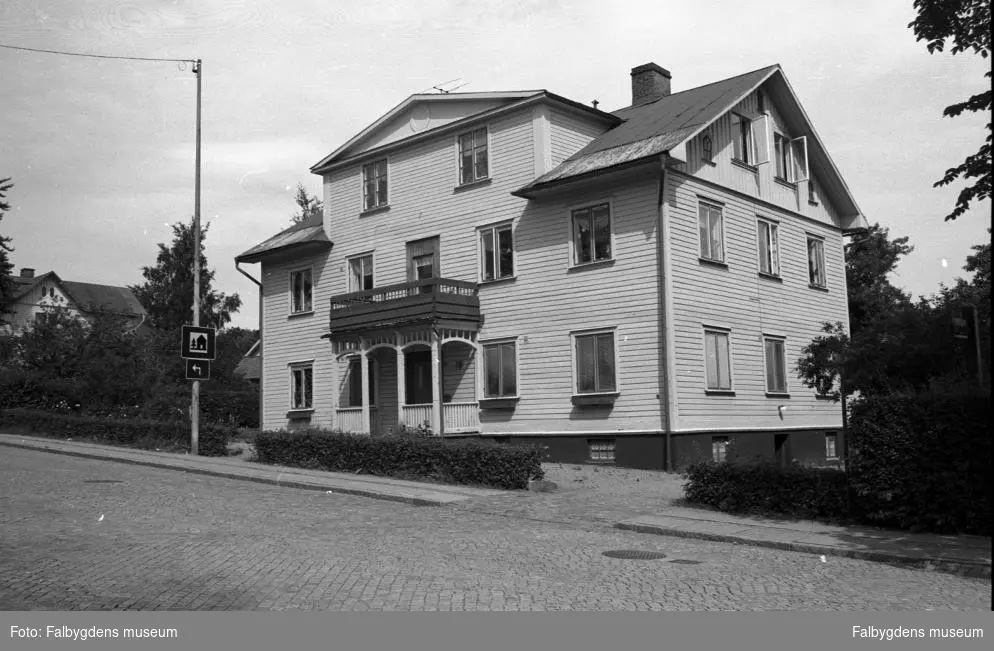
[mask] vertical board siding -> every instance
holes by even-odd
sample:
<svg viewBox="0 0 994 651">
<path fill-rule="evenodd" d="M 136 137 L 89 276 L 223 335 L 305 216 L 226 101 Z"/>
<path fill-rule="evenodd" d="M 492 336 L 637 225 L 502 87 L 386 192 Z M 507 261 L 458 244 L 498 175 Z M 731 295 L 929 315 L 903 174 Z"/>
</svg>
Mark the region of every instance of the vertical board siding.
<svg viewBox="0 0 994 651">
<path fill-rule="evenodd" d="M 679 428 L 839 427 L 841 415 L 837 404 L 815 399 L 813 390 L 802 386 L 794 368 L 803 348 L 818 334 L 824 321 L 848 321 L 842 238 L 840 230 L 757 204 L 679 174 L 670 174 L 667 186 L 668 212 L 672 231 L 671 258 L 673 278 L 672 316 L 675 344 L 672 361 L 676 367 Z M 703 326 L 707 325 L 730 328 L 732 383 L 735 396 L 705 395 Z M 723 204 L 727 269 L 699 262 L 698 202 L 701 197 Z M 766 397 L 763 334 L 784 336 L 789 399 Z M 756 220 L 760 216 L 779 220 L 780 282 L 759 276 Z M 824 236 L 828 292 L 812 289 L 808 284 L 806 233 Z M 789 405 L 781 421 L 777 405 Z"/>
<path fill-rule="evenodd" d="M 562 111 L 552 110 L 550 114 L 552 166 L 558 165 L 584 147 L 605 131 L 604 127 L 584 121 Z"/>
</svg>

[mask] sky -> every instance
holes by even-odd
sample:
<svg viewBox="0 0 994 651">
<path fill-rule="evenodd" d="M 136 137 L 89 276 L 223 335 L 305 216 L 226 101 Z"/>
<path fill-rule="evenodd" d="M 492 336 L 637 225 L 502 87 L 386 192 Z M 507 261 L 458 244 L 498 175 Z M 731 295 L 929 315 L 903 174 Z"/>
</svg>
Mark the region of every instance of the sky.
<svg viewBox="0 0 994 651">
<path fill-rule="evenodd" d="M 463 92 L 544 89 L 612 112 L 631 103 L 630 69 L 652 61 L 671 71 L 674 93 L 779 62 L 868 221 L 888 227 L 892 237 L 908 235 L 916 250 L 902 261 L 891 281 L 915 295 L 929 295 L 969 274 L 961 269 L 973 245 L 989 241 L 990 202 L 983 203 L 953 222 L 944 222 L 963 184 L 935 190 L 933 183 L 982 144 L 986 115 L 942 118 L 943 108 L 984 90 L 989 62 L 971 54 L 929 54 L 907 26 L 914 16 L 911 0 L 837 1 L 777 0 L 737 3 L 724 1 L 460 0 L 383 1 L 271 0 L 5 0 L 0 6 L 0 45 L 117 56 L 203 60 L 201 220 L 209 226 L 204 252 L 219 291 L 239 294 L 245 303 L 230 325 L 251 328 L 258 326 L 258 288 L 235 269 L 234 257 L 289 225 L 297 183 L 319 195 L 322 183 L 308 168 L 409 96 L 438 85 Z M 159 244 L 172 240 L 171 223 L 190 220 L 194 211 L 196 79 L 189 64 L 75 57 L 0 48 L 0 178 L 12 177 L 11 210 L 0 224 L 0 233 L 13 237 L 15 267 L 57 272 L 62 279 L 113 285 L 140 284 L 142 267 L 154 264 Z M 259 265 L 242 266 L 257 279 Z"/>
</svg>

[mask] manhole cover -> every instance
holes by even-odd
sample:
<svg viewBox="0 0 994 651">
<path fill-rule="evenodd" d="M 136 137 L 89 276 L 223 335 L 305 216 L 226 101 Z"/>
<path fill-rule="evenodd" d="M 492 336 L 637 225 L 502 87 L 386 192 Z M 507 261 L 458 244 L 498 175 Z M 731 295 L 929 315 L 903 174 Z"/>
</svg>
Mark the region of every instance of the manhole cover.
<svg viewBox="0 0 994 651">
<path fill-rule="evenodd" d="M 84 480 L 84 483 L 123 483 L 123 480 Z"/>
<path fill-rule="evenodd" d="M 699 564 L 703 563 L 700 561 L 681 559 L 674 559 L 668 562 L 675 564 L 689 564 L 687 565 L 695 564 Z"/>
<path fill-rule="evenodd" d="M 649 560 L 665 558 L 666 554 L 660 552 L 640 550 L 614 550 L 603 552 L 603 555 L 611 558 L 626 559 L 636 559 Z"/>
</svg>

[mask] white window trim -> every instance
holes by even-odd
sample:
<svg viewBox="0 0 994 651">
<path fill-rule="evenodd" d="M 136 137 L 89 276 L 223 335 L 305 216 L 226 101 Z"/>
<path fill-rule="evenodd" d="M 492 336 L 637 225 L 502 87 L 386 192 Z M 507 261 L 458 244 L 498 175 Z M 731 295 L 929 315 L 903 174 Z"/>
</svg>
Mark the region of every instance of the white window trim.
<svg viewBox="0 0 994 651">
<path fill-rule="evenodd" d="M 315 359 L 289 362 L 287 365 L 289 373 L 288 399 L 289 411 L 294 412 L 309 412 L 314 411 L 315 383 Z M 295 407 L 293 399 L 294 385 L 294 371 L 311 368 L 311 405 L 308 407 Z"/>
<path fill-rule="evenodd" d="M 730 437 L 721 435 L 711 436 L 712 450 L 712 461 L 716 463 L 727 462 L 728 460 L 728 449 L 731 443 Z M 719 460 L 715 458 L 714 449 L 717 442 L 723 443 L 722 447 L 724 459 Z"/>
<path fill-rule="evenodd" d="M 345 257 L 346 265 L 346 285 L 347 293 L 366 291 L 362 289 L 356 290 L 351 290 L 352 273 L 352 269 L 351 265 L 354 260 L 360 259 L 368 256 L 371 260 L 370 263 L 372 268 L 373 278 L 373 288 L 375 288 L 377 276 L 376 271 L 376 264 L 375 249 L 367 251 L 349 256 Z"/>
<path fill-rule="evenodd" d="M 486 284 L 511 280 L 517 277 L 518 261 L 514 223 L 513 219 L 488 224 L 477 227 L 476 237 L 478 254 L 477 257 L 477 268 L 478 282 Z M 483 232 L 489 230 L 493 230 L 496 236 L 496 230 L 506 227 L 510 228 L 512 241 L 513 267 L 511 275 L 487 280 L 483 279 L 483 261 L 484 253 L 482 239 Z M 495 236 L 495 253 L 497 250 L 497 240 Z M 495 271 L 497 268 L 495 260 Z"/>
<path fill-rule="evenodd" d="M 377 408 L 379 404 L 380 392 L 380 367 L 379 360 L 369 356 L 369 365 L 373 370 L 373 394 L 369 405 L 371 409 Z M 344 360 L 346 364 L 345 373 L 349 375 L 349 369 L 353 361 L 357 361 L 361 364 L 362 353 L 352 353 L 345 356 Z M 362 405 L 345 407 L 345 409 L 361 409 Z"/>
<path fill-rule="evenodd" d="M 781 277 L 780 262 L 780 258 L 779 254 L 780 250 L 779 234 L 780 222 L 774 219 L 757 215 L 757 223 L 762 222 L 767 224 L 775 230 L 776 234 L 774 239 L 776 246 L 771 251 L 775 250 L 775 254 L 771 253 L 771 272 L 764 271 L 762 267 L 763 262 L 761 255 L 758 227 L 757 228 L 757 264 L 759 273 L 779 278 Z"/>
<path fill-rule="evenodd" d="M 702 373 L 703 385 L 706 393 L 718 395 L 725 394 L 734 394 L 735 390 L 735 386 L 734 379 L 735 375 L 732 334 L 732 330 L 728 327 L 703 324 L 701 337 L 702 347 Z M 708 386 L 707 369 L 707 333 L 718 334 L 723 334 L 727 336 L 728 346 L 729 388 L 725 389 L 719 388 L 711 388 Z"/>
<path fill-rule="evenodd" d="M 762 337 L 763 351 L 763 361 L 764 375 L 763 377 L 765 392 L 768 396 L 786 396 L 790 395 L 790 387 L 789 376 L 787 370 L 787 336 L 768 333 L 763 333 Z M 767 341 L 780 341 L 783 345 L 783 365 L 784 387 L 783 391 L 775 391 L 770 388 L 768 383 L 769 373 L 766 350 Z"/>
<path fill-rule="evenodd" d="M 300 267 L 289 270 L 288 275 L 289 294 L 288 311 L 288 315 L 292 317 L 295 316 L 305 315 L 314 313 L 315 297 L 315 276 L 313 264 L 308 266 Z M 311 310 L 294 311 L 294 275 L 306 271 L 310 272 L 310 287 Z"/>
<path fill-rule="evenodd" d="M 359 183 L 361 213 L 377 211 L 389 207 L 392 196 L 391 169 L 390 161 L 388 156 L 379 157 L 360 163 L 359 170 Z M 366 207 L 365 200 L 365 170 L 368 165 L 373 165 L 381 161 L 385 163 L 387 183 L 387 202 L 373 207 Z"/>
<path fill-rule="evenodd" d="M 507 337 L 493 338 L 478 341 L 478 349 L 476 356 L 478 362 L 476 366 L 477 374 L 477 392 L 478 400 L 512 400 L 519 399 L 521 394 L 520 377 L 521 346 L 519 336 L 511 336 Z M 486 346 L 504 344 L 513 343 L 515 347 L 515 383 L 516 391 L 514 395 L 498 396 L 486 396 L 486 355 L 485 350 Z"/>
<path fill-rule="evenodd" d="M 827 258 L 825 251 L 825 237 L 820 235 L 809 232 L 805 232 L 805 260 L 809 286 L 821 289 L 828 289 Z M 811 281 L 810 274 L 810 253 L 809 242 L 813 240 L 821 243 L 821 266 L 823 278 L 823 283 L 820 285 Z"/>
<path fill-rule="evenodd" d="M 826 460 L 839 460 L 839 437 L 837 433 L 833 432 L 825 433 L 825 444 Z M 833 442 L 834 454 L 829 457 L 828 450 L 828 437 L 832 436 L 834 440 Z"/>
<path fill-rule="evenodd" d="M 748 160 L 740 158 L 735 156 L 736 144 L 741 136 L 740 127 L 736 128 L 737 124 L 734 118 L 729 119 L 732 129 L 733 144 L 732 147 L 732 159 L 740 163 L 755 167 L 757 155 L 756 156 L 755 136 L 753 130 L 753 123 L 756 118 L 748 116 L 743 112 L 732 110 L 731 114 L 739 118 L 739 124 L 743 121 L 748 122 L 749 126 L 748 150 L 746 153 Z"/>
<path fill-rule="evenodd" d="M 468 187 L 485 181 L 491 179 L 493 175 L 492 140 L 491 130 L 488 124 L 480 126 L 475 126 L 471 128 L 460 131 L 454 135 L 456 164 L 455 168 L 456 174 L 456 187 Z M 465 183 L 462 182 L 461 153 L 459 139 L 462 136 L 475 132 L 483 128 L 486 132 L 487 142 L 487 175 Z"/>
<path fill-rule="evenodd" d="M 571 396 L 578 398 L 596 396 L 613 396 L 620 395 L 622 391 L 621 375 L 622 375 L 620 350 L 618 344 L 618 326 L 570 331 L 571 371 Z M 578 392 L 578 361 L 576 355 L 576 338 L 602 334 L 613 334 L 615 389 L 610 391 Z"/>
<path fill-rule="evenodd" d="M 610 263 L 616 260 L 615 223 L 615 207 L 614 196 L 593 200 L 567 206 L 567 230 L 569 258 L 568 263 L 568 268 L 582 268 Z M 600 260 L 579 263 L 575 262 L 576 257 L 573 213 L 578 210 L 595 207 L 607 203 L 609 212 L 610 230 L 610 257 Z"/>
<path fill-rule="evenodd" d="M 698 199 L 695 225 L 698 238 L 698 245 L 697 249 L 700 260 L 718 264 L 727 265 L 728 252 L 725 223 L 725 203 L 698 195 Z M 702 256 L 702 243 L 700 233 L 700 209 L 702 203 L 719 210 L 721 215 L 721 233 L 722 259 L 711 258 Z"/>
<path fill-rule="evenodd" d="M 774 155 L 776 159 L 774 162 L 774 177 L 778 180 L 792 184 L 796 183 L 795 177 L 794 158 L 793 148 L 791 138 L 786 134 L 775 129 L 773 133 Z M 777 152 L 776 146 L 778 138 L 783 144 L 786 155 L 784 162 L 784 176 L 777 175 L 777 167 L 780 163 L 780 158 Z"/>
</svg>

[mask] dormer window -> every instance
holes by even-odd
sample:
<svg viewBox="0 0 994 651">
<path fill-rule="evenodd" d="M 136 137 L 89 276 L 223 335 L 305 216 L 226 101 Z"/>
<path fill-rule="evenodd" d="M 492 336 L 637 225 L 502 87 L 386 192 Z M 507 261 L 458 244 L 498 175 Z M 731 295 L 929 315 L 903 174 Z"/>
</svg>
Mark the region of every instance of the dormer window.
<svg viewBox="0 0 994 651">
<path fill-rule="evenodd" d="M 752 130 L 752 121 L 745 117 L 736 113 L 731 113 L 732 121 L 733 155 L 736 160 L 748 164 L 753 164 L 754 160 Z"/>
<path fill-rule="evenodd" d="M 701 144 L 702 150 L 702 156 L 703 160 L 709 163 L 713 162 L 713 144 L 710 135 L 706 134 L 702 138 Z"/>
<path fill-rule="evenodd" d="M 462 134 L 458 137 L 460 176 L 460 184 L 464 185 L 488 178 L 489 174 L 488 145 L 488 132 L 486 127 Z"/>
</svg>

